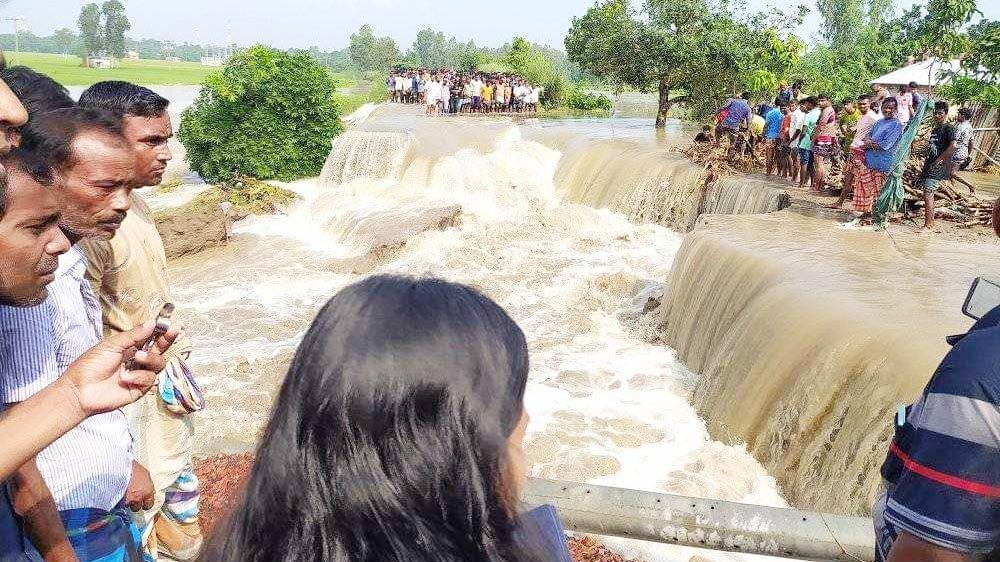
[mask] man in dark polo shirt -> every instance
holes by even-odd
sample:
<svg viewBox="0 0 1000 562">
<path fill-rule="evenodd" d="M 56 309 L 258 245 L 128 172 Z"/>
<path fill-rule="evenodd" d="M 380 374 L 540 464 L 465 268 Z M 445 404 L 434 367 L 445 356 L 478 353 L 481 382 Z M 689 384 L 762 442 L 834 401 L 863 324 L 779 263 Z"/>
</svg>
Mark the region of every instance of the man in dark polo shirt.
<svg viewBox="0 0 1000 562">
<path fill-rule="evenodd" d="M 1000 306 L 980 318 L 968 333 L 961 338 L 943 360 L 918 401 L 909 409 L 897 430 L 882 470 L 888 490 L 877 502 L 873 510 L 876 530 L 876 558 L 880 562 L 999 560 L 1000 532 Z"/>
</svg>

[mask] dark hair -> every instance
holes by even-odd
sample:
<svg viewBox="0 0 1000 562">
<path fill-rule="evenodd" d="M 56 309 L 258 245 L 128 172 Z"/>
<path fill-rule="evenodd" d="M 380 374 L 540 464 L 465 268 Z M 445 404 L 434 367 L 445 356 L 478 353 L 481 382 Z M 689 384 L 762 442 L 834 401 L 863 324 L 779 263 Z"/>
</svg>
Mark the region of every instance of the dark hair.
<svg viewBox="0 0 1000 562">
<path fill-rule="evenodd" d="M 751 94 L 748 92 L 743 92 L 741 96 L 742 99 L 749 101 L 751 98 Z"/>
<path fill-rule="evenodd" d="M 103 81 L 95 84 L 86 89 L 80 96 L 79 103 L 80 107 L 92 107 L 105 109 L 121 116 L 160 117 L 166 112 L 170 102 L 165 98 L 147 88 L 123 81 Z"/>
<path fill-rule="evenodd" d="M 804 84 L 804 81 L 800 79 L 801 80 L 795 80 L 793 83 L 792 88 L 795 89 L 801 89 Z"/>
<path fill-rule="evenodd" d="M 30 135 L 23 136 L 21 144 L 22 148 L 49 162 L 57 169 L 63 169 L 72 163 L 72 143 L 79 135 L 89 132 L 98 132 L 123 141 L 122 135 L 121 120 L 109 111 L 93 108 L 70 107 L 47 112 L 37 116 Z"/>
<path fill-rule="evenodd" d="M 934 112 L 940 111 L 944 111 L 947 113 L 949 106 L 947 102 L 943 101 L 938 101 L 934 103 Z"/>
<path fill-rule="evenodd" d="M 0 155 L 0 219 L 5 214 L 8 202 L 8 193 L 10 173 L 14 171 L 25 174 L 41 185 L 50 186 L 54 184 L 55 175 L 54 171 L 49 164 L 35 155 L 22 149 L 14 149 L 6 154 Z"/>
<path fill-rule="evenodd" d="M 884 99 L 883 98 L 881 105 L 881 107 L 883 107 L 887 104 L 891 104 L 896 108 L 898 108 L 898 104 L 897 100 L 893 97 L 888 97 Z"/>
<path fill-rule="evenodd" d="M 868 100 L 870 103 L 872 99 L 871 95 L 867 94 L 862 94 L 857 97 L 857 101 L 860 102 L 864 100 Z"/>
<path fill-rule="evenodd" d="M 972 108 L 967 107 L 963 107 L 958 110 L 958 114 L 967 120 L 972 119 L 974 113 Z"/>
<path fill-rule="evenodd" d="M 912 81 L 908 84 L 910 88 L 914 88 L 918 87 L 918 86 L 917 82 L 913 81 Z"/>
<path fill-rule="evenodd" d="M 707 125 L 703 125 L 702 130 L 705 131 L 711 131 L 712 127 L 710 125 L 706 124 Z"/>
<path fill-rule="evenodd" d="M 29 115 L 29 120 L 37 115 L 58 109 L 73 107 L 75 103 L 69 94 L 67 89 L 50 77 L 23 66 L 13 66 L 2 71 L 2 79 L 19 99 Z"/>
<path fill-rule="evenodd" d="M 812 105 L 816 105 L 817 103 L 817 98 L 812 96 L 809 96 L 802 100 L 801 99 L 801 103 L 807 103 Z"/>
<path fill-rule="evenodd" d="M 434 279 L 378 275 L 346 287 L 322 308 L 301 342 L 278 395 L 243 496 L 216 544 L 207 552 L 205 560 L 252 562 L 308 561 L 353 562 L 393 561 L 398 562 L 517 562 L 537 560 L 537 551 L 518 539 L 514 492 L 508 481 L 508 441 L 523 413 L 523 399 L 528 373 L 528 352 L 524 334 L 500 306 L 470 287 Z"/>
<path fill-rule="evenodd" d="M 828 94 L 822 93 L 815 97 L 816 100 L 829 100 L 830 98 Z"/>
</svg>

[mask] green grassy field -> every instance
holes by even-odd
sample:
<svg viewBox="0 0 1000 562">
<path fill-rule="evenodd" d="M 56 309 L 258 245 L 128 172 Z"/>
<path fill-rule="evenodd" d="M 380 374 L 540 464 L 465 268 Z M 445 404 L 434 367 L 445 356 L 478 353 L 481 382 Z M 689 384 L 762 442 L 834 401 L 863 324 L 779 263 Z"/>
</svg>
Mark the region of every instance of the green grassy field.
<svg viewBox="0 0 1000 562">
<path fill-rule="evenodd" d="M 11 65 L 23 65 L 50 76 L 64 85 L 72 85 L 87 86 L 103 80 L 123 80 L 146 85 L 181 85 L 200 84 L 209 74 L 219 69 L 202 65 L 198 63 L 145 60 L 122 60 L 115 69 L 94 69 L 81 67 L 81 57 L 36 53 L 21 53 L 17 54 L 8 52 L 4 54 Z"/>
</svg>

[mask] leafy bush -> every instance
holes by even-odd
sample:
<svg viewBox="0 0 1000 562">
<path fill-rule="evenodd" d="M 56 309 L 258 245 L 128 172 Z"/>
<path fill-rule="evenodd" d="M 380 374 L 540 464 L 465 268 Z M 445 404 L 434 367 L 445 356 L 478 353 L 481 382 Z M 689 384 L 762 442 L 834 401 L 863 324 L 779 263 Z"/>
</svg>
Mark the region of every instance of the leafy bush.
<svg viewBox="0 0 1000 562">
<path fill-rule="evenodd" d="M 583 89 L 573 88 L 568 94 L 565 99 L 566 106 L 572 109 L 585 110 L 591 111 L 596 110 L 610 111 L 613 107 L 612 100 L 601 94 L 595 94 L 581 90 Z"/>
<path fill-rule="evenodd" d="M 191 167 L 209 182 L 220 182 L 241 175 L 262 179 L 288 180 L 319 174 L 330 148 L 330 139 L 342 131 L 338 108 L 334 98 L 335 84 L 327 70 L 306 54 L 289 54 L 259 45 L 234 55 L 222 70 L 206 79 L 198 98 L 182 115 L 178 137 L 185 146 Z"/>
</svg>

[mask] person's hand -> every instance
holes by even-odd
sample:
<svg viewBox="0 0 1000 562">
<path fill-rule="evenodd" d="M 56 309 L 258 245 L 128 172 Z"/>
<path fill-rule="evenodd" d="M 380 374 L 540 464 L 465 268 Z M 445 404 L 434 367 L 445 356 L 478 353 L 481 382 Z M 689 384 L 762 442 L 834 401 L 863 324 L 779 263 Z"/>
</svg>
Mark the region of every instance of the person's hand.
<svg viewBox="0 0 1000 562">
<path fill-rule="evenodd" d="M 158 373 L 166 367 L 162 354 L 168 350 L 180 332 L 181 326 L 176 326 L 158 339 L 148 352 L 139 350 L 154 331 L 154 323 L 150 322 L 132 330 L 106 338 L 71 364 L 59 383 L 66 385 L 75 397 L 77 405 L 85 416 L 112 411 L 134 402 L 143 396 L 156 381 Z M 129 359 L 133 360 L 132 370 L 125 369 L 125 364 Z"/>
<path fill-rule="evenodd" d="M 132 475 L 125 494 L 125 503 L 131 511 L 136 512 L 152 509 L 154 502 L 155 489 L 149 473 L 146 469 L 137 462 L 133 461 L 132 466 Z"/>
</svg>

